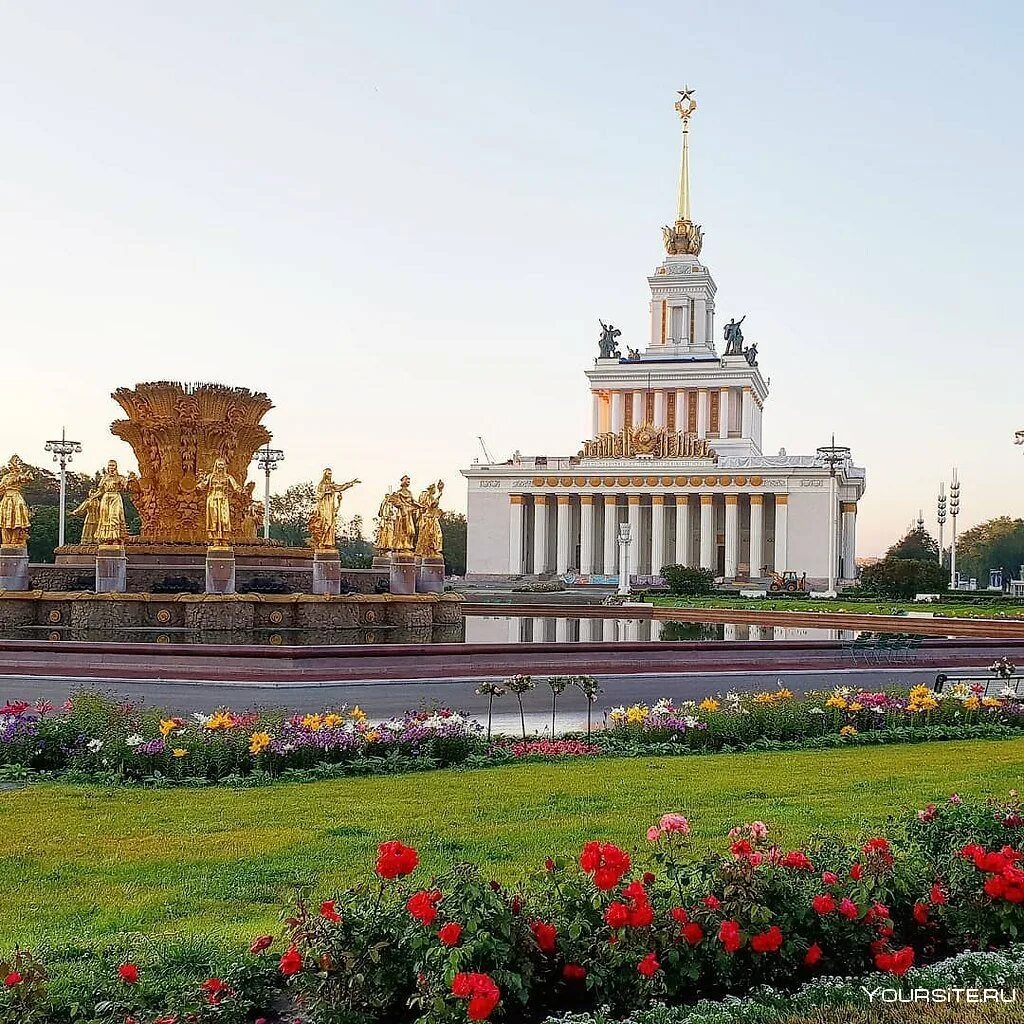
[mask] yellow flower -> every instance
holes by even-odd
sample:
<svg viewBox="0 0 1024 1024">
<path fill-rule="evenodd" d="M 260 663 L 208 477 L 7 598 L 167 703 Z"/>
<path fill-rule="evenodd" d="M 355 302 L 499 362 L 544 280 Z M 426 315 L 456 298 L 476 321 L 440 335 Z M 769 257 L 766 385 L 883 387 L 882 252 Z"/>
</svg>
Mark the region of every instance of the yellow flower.
<svg viewBox="0 0 1024 1024">
<path fill-rule="evenodd" d="M 1000 699 L 992 697 L 984 697 L 981 702 L 984 707 L 992 708 L 1001 707 L 1002 703 Z"/>
<path fill-rule="evenodd" d="M 775 698 L 773 694 L 766 692 L 755 693 L 752 701 L 756 704 L 770 704 L 774 702 Z"/>
<path fill-rule="evenodd" d="M 627 709 L 626 718 L 629 723 L 638 724 L 644 721 L 648 715 L 648 708 L 644 705 L 634 705 Z"/>
<path fill-rule="evenodd" d="M 357 705 L 355 705 L 350 713 L 351 718 L 357 721 L 364 721 L 367 717 L 365 712 Z"/>
<path fill-rule="evenodd" d="M 271 738 L 268 733 L 258 731 L 251 734 L 250 741 L 249 752 L 254 756 L 260 753 L 269 746 L 271 742 Z"/>
<path fill-rule="evenodd" d="M 850 725 L 844 725 L 840 730 L 840 736 L 850 736 L 855 735 L 859 732 L 854 726 Z"/>
<path fill-rule="evenodd" d="M 932 698 L 932 691 L 928 686 L 922 685 L 916 685 L 909 692 L 909 699 L 912 701 L 918 701 L 925 698 Z"/>
<path fill-rule="evenodd" d="M 973 696 L 962 702 L 965 709 L 973 711 L 980 709 L 981 703 L 977 696 Z"/>
<path fill-rule="evenodd" d="M 840 696 L 834 695 L 825 702 L 827 707 L 843 709 L 847 708 L 848 705 L 846 700 Z"/>
<path fill-rule="evenodd" d="M 228 711 L 218 711 L 213 714 L 206 723 L 206 728 L 211 731 L 224 730 L 233 728 L 235 724 L 234 716 Z"/>
<path fill-rule="evenodd" d="M 851 712 L 856 712 L 862 710 L 863 706 L 859 703 L 855 702 L 851 702 L 848 706 L 848 710 Z"/>
<path fill-rule="evenodd" d="M 161 719 L 159 726 L 159 731 L 165 740 L 172 732 L 181 727 L 182 723 L 180 719 L 175 718 L 171 719 Z"/>
<path fill-rule="evenodd" d="M 306 714 L 301 721 L 302 726 L 311 731 L 318 731 L 321 727 L 323 723 L 323 718 L 317 714 Z"/>
<path fill-rule="evenodd" d="M 700 702 L 698 706 L 700 710 L 707 712 L 713 712 L 719 710 L 720 706 L 720 702 L 713 698 L 706 698 Z"/>
<path fill-rule="evenodd" d="M 380 733 L 375 730 L 371 730 L 365 733 L 365 738 L 367 743 L 372 743 L 377 741 L 380 737 Z"/>
<path fill-rule="evenodd" d="M 780 688 L 775 694 L 775 699 L 779 701 L 792 699 L 794 695 L 793 692 L 785 688 Z"/>
<path fill-rule="evenodd" d="M 174 748 L 172 751 L 173 756 L 176 758 L 182 758 L 186 756 L 188 752 L 185 748 Z"/>
<path fill-rule="evenodd" d="M 323 723 L 327 728 L 334 728 L 343 723 L 343 716 L 333 712 L 331 712 L 324 716 Z"/>
</svg>

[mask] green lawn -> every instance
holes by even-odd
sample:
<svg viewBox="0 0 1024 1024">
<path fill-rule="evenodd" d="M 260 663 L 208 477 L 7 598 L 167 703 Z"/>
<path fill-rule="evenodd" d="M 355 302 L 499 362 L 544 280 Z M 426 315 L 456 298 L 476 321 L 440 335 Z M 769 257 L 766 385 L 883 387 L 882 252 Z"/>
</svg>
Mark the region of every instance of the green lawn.
<svg viewBox="0 0 1024 1024">
<path fill-rule="evenodd" d="M 720 595 L 703 597 L 651 595 L 644 598 L 651 603 L 671 607 L 701 607 L 767 611 L 799 611 L 844 612 L 859 614 L 893 615 L 902 612 L 929 612 L 951 618 L 1024 618 L 1024 603 L 1007 601 L 1001 602 L 957 602 L 953 598 L 934 603 L 918 603 L 911 601 L 873 601 L 807 598 L 743 598 Z"/>
<path fill-rule="evenodd" d="M 255 789 L 155 790 L 40 783 L 0 795 L 0 951 L 18 942 L 28 946 L 94 944 L 138 948 L 130 933 L 182 937 L 205 935 L 215 943 L 236 944 L 274 926 L 279 904 L 293 882 L 313 883 L 319 891 L 367 873 L 378 841 L 398 837 L 420 849 L 427 871 L 463 858 L 487 864 L 497 878 L 515 880 L 551 854 L 573 855 L 587 838 L 609 838 L 640 850 L 644 828 L 662 811 L 682 810 L 692 817 L 698 846 L 720 838 L 732 823 L 763 818 L 783 842 L 797 843 L 817 831 L 835 831 L 850 836 L 882 824 L 889 813 L 922 805 L 956 790 L 964 794 L 1002 794 L 1021 783 L 1024 739 L 785 753 L 587 761 L 269 786 Z"/>
</svg>

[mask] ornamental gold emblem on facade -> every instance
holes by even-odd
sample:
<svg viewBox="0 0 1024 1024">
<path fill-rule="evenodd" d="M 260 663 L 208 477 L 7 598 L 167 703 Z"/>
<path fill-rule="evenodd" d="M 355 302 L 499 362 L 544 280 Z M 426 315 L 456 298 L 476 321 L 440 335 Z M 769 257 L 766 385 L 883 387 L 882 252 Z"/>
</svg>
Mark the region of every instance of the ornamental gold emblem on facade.
<svg viewBox="0 0 1024 1024">
<path fill-rule="evenodd" d="M 591 440 L 585 441 L 578 457 L 585 459 L 679 459 L 717 462 L 717 454 L 707 441 L 690 432 L 672 432 L 649 423 L 645 423 L 633 428 L 625 426 L 621 432 L 605 432 Z"/>
</svg>

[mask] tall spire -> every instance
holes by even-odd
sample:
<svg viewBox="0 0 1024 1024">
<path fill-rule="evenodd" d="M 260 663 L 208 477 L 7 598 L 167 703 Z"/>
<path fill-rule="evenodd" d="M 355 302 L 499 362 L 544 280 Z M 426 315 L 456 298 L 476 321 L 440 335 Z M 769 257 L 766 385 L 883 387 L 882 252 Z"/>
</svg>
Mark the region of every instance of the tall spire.
<svg viewBox="0 0 1024 1024">
<path fill-rule="evenodd" d="M 678 92 L 679 99 L 674 106 L 682 122 L 682 145 L 678 192 L 677 219 L 674 226 L 663 227 L 664 242 L 669 255 L 687 254 L 699 255 L 702 244 L 702 232 L 700 227 L 692 222 L 691 215 L 689 181 L 689 121 L 697 108 L 693 89 L 686 87 Z"/>
</svg>

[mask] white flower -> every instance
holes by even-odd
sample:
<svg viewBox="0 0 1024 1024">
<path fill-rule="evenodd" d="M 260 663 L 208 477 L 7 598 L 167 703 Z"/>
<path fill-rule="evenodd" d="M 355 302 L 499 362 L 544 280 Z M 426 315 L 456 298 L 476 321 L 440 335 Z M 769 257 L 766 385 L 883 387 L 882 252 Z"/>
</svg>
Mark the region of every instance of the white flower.
<svg viewBox="0 0 1024 1024">
<path fill-rule="evenodd" d="M 89 751 L 96 754 L 104 745 L 104 741 L 97 738 L 95 738 L 88 741 L 86 745 Z"/>
<path fill-rule="evenodd" d="M 808 709 L 807 714 L 820 715 L 824 714 L 824 709 L 819 707 L 813 707 Z"/>
<path fill-rule="evenodd" d="M 192 715 L 200 726 L 206 726 L 211 719 L 212 716 L 196 712 Z"/>
<path fill-rule="evenodd" d="M 1000 692 L 1000 696 L 1005 697 L 1016 697 L 1017 693 L 1016 689 L 1011 686 L 1007 685 L 1002 688 Z"/>
<path fill-rule="evenodd" d="M 136 733 L 125 738 L 125 745 L 131 748 L 134 748 L 140 745 L 143 741 L 143 736 Z"/>
</svg>

